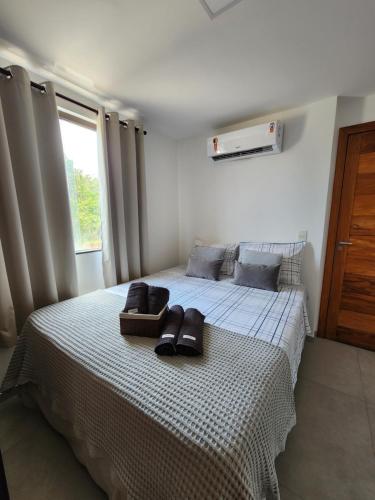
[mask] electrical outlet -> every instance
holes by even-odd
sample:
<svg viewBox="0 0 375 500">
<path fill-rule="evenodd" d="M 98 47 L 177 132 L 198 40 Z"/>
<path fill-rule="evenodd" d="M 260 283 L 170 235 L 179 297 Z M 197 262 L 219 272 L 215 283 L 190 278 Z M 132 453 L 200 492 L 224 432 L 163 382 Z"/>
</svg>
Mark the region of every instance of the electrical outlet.
<svg viewBox="0 0 375 500">
<path fill-rule="evenodd" d="M 300 230 L 298 234 L 298 240 L 301 241 L 307 241 L 307 230 Z"/>
</svg>

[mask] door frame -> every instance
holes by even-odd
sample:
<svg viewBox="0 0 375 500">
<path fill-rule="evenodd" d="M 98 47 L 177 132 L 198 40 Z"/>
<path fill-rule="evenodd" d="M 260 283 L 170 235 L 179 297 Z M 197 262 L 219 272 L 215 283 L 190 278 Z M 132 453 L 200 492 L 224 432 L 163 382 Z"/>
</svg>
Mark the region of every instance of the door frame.
<svg viewBox="0 0 375 500">
<path fill-rule="evenodd" d="M 321 293 L 319 319 L 317 336 L 320 337 L 335 339 L 327 334 L 326 328 L 328 316 L 328 309 L 331 292 L 334 260 L 336 249 L 336 243 L 343 184 L 349 139 L 351 135 L 375 131 L 375 121 L 344 127 L 339 129 L 339 133 L 337 153 L 333 186 L 329 226 L 327 239 L 325 260 L 322 289 Z"/>
</svg>

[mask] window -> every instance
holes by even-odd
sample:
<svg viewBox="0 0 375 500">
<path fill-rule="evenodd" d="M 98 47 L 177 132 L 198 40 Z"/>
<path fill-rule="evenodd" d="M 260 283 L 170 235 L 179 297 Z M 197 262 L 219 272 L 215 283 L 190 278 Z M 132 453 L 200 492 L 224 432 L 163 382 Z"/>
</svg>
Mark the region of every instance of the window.
<svg viewBox="0 0 375 500">
<path fill-rule="evenodd" d="M 68 186 L 76 253 L 101 250 L 102 245 L 101 236 L 100 193 L 97 154 L 97 135 L 95 125 L 70 115 L 60 112 L 60 126 L 63 145 Z"/>
</svg>

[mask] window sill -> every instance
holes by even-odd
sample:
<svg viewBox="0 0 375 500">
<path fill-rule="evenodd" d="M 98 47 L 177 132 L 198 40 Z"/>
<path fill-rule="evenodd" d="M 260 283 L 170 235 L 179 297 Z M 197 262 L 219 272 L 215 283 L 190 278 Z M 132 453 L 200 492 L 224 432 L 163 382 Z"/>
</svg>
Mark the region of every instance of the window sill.
<svg viewBox="0 0 375 500">
<path fill-rule="evenodd" d="M 102 249 L 95 249 L 93 250 L 83 250 L 75 251 L 75 254 L 78 255 L 89 253 L 93 253 L 102 252 Z"/>
</svg>

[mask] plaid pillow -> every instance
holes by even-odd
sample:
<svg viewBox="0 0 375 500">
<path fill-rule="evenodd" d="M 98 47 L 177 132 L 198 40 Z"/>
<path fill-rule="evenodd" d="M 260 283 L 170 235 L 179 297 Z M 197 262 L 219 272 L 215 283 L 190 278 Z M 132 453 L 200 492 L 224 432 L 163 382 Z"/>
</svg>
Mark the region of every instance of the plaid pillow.
<svg viewBox="0 0 375 500">
<path fill-rule="evenodd" d="M 234 271 L 235 262 L 238 256 L 239 248 L 238 244 L 236 243 L 232 243 L 234 244 L 228 244 L 224 245 L 225 247 L 224 259 L 223 263 L 221 267 L 220 274 L 229 276 L 233 275 Z"/>
<path fill-rule="evenodd" d="M 293 285 L 300 285 L 302 281 L 301 280 L 302 260 L 303 252 L 306 242 L 301 240 L 300 242 L 284 243 L 269 243 L 263 242 L 259 243 L 253 242 L 240 242 L 240 249 L 239 262 L 244 256 L 245 250 L 249 249 L 254 251 L 274 253 L 283 255 L 279 278 L 280 284 Z"/>
<path fill-rule="evenodd" d="M 195 242 L 196 247 L 202 246 L 206 247 L 221 248 L 225 249 L 223 263 L 221 267 L 220 274 L 225 275 L 232 276 L 234 272 L 234 265 L 237 258 L 238 258 L 239 246 L 237 243 L 223 244 L 215 244 L 209 245 L 204 243 L 197 239 Z"/>
</svg>

